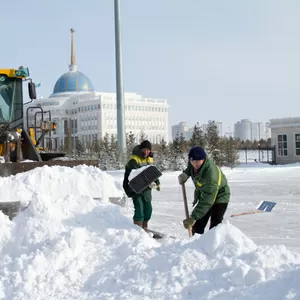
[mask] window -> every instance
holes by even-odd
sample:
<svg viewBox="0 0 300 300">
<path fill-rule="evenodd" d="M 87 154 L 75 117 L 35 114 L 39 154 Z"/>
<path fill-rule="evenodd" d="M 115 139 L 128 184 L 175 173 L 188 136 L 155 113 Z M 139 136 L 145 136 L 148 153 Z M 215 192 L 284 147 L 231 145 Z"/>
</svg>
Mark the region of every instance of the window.
<svg viewBox="0 0 300 300">
<path fill-rule="evenodd" d="M 21 119 L 23 115 L 23 111 L 22 106 L 23 108 L 22 87 L 22 79 L 18 78 L 10 78 L 5 75 L 1 74 L 0 81 L 0 119 L 1 123 L 10 123 Z"/>
<path fill-rule="evenodd" d="M 300 133 L 296 133 L 295 136 L 295 153 L 297 156 L 300 155 Z"/>
<path fill-rule="evenodd" d="M 281 134 L 283 135 L 279 135 L 277 136 L 278 142 L 278 156 L 286 156 L 288 155 L 287 146 L 287 135 L 285 134 Z"/>
<path fill-rule="evenodd" d="M 74 121 L 74 132 L 75 134 L 78 133 L 78 121 L 76 118 Z"/>
<path fill-rule="evenodd" d="M 67 135 L 69 131 L 68 120 L 64 120 L 63 123 L 64 121 L 64 134 Z"/>
</svg>

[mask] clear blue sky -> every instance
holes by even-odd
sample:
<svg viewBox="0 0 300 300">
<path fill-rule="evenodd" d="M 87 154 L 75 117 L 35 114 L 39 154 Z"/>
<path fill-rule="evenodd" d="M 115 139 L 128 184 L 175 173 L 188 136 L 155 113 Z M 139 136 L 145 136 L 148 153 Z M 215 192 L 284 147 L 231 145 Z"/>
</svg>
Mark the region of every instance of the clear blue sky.
<svg viewBox="0 0 300 300">
<path fill-rule="evenodd" d="M 294 116 L 300 116 L 300 0 L 228 0 L 224 1 L 182 0 L 121 0 L 121 15 L 123 38 L 124 84 L 125 91 L 136 92 L 149 97 L 166 98 L 170 106 L 170 126 L 184 120 L 192 127 L 197 121 L 204 123 L 211 119 L 224 122 L 223 132 L 228 131 L 228 127 L 244 117 L 254 121 L 267 121 L 271 118 Z M 96 90 L 100 92 L 115 92 L 114 29 L 113 0 L 80 0 L 68 1 L 54 0 L 48 1 L 29 0 L 25 1 L 6 1 L 1 6 L 0 15 L 2 24 L 0 53 L 1 67 L 17 67 L 21 64 L 30 68 L 33 79 L 42 83 L 38 96 L 49 96 L 57 79 L 67 70 L 70 62 L 70 28 L 75 28 L 76 58 L 80 70 L 90 77 Z"/>
</svg>

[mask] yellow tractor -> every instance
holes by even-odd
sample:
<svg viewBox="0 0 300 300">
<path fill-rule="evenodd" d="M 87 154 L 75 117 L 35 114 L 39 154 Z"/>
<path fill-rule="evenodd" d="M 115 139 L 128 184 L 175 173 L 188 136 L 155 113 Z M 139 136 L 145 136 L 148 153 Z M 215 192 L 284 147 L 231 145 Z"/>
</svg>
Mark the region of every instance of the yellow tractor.
<svg viewBox="0 0 300 300">
<path fill-rule="evenodd" d="M 49 111 L 45 112 L 41 107 L 33 106 L 29 105 L 36 97 L 36 91 L 35 86 L 30 77 L 28 68 L 21 67 L 18 69 L 0 69 L 0 157 L 2 164 L 0 161 L 0 177 L 13 175 L 41 166 L 46 165 L 50 166 L 54 165 L 69 166 L 71 167 L 83 164 L 95 166 L 99 165 L 98 160 L 52 160 L 55 158 L 60 157 L 65 155 L 65 153 L 57 151 L 57 147 L 53 147 L 53 145 L 57 146 L 55 139 L 51 138 L 51 134 L 56 128 L 56 124 L 51 121 L 51 115 Z M 28 90 L 30 101 L 26 103 L 23 102 L 23 85 L 24 81 L 28 81 Z M 34 112 L 34 118 L 30 125 L 28 116 L 30 111 Z M 47 151 L 47 147 L 44 146 L 46 136 L 48 144 L 52 145 L 51 151 Z M 24 104 L 27 107 L 24 118 Z M 23 164 L 22 161 L 28 161 Z M 48 114 L 47 118 L 43 117 Z"/>
</svg>

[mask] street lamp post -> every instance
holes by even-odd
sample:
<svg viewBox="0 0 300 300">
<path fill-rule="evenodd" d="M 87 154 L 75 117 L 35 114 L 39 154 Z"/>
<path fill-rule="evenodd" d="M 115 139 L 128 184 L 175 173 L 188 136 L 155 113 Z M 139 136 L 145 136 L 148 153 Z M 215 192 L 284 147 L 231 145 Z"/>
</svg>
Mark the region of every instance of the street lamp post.
<svg viewBox="0 0 300 300">
<path fill-rule="evenodd" d="M 114 0 L 114 10 L 115 32 L 115 52 L 116 74 L 116 84 L 117 106 L 117 133 L 119 149 L 121 157 L 123 158 L 125 153 L 126 147 L 125 123 L 124 95 L 123 88 L 122 54 L 121 43 L 121 39 L 120 16 L 120 5 L 119 0 Z"/>
</svg>

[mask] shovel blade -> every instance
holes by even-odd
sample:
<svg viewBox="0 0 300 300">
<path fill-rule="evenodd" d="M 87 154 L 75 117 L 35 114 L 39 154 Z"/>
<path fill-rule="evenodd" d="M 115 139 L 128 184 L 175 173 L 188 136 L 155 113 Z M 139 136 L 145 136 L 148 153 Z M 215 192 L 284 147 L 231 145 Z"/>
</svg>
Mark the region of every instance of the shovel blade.
<svg viewBox="0 0 300 300">
<path fill-rule="evenodd" d="M 274 207 L 276 204 L 276 202 L 266 201 L 261 201 L 259 205 L 257 206 L 257 210 L 268 212 L 271 212 Z"/>
</svg>

